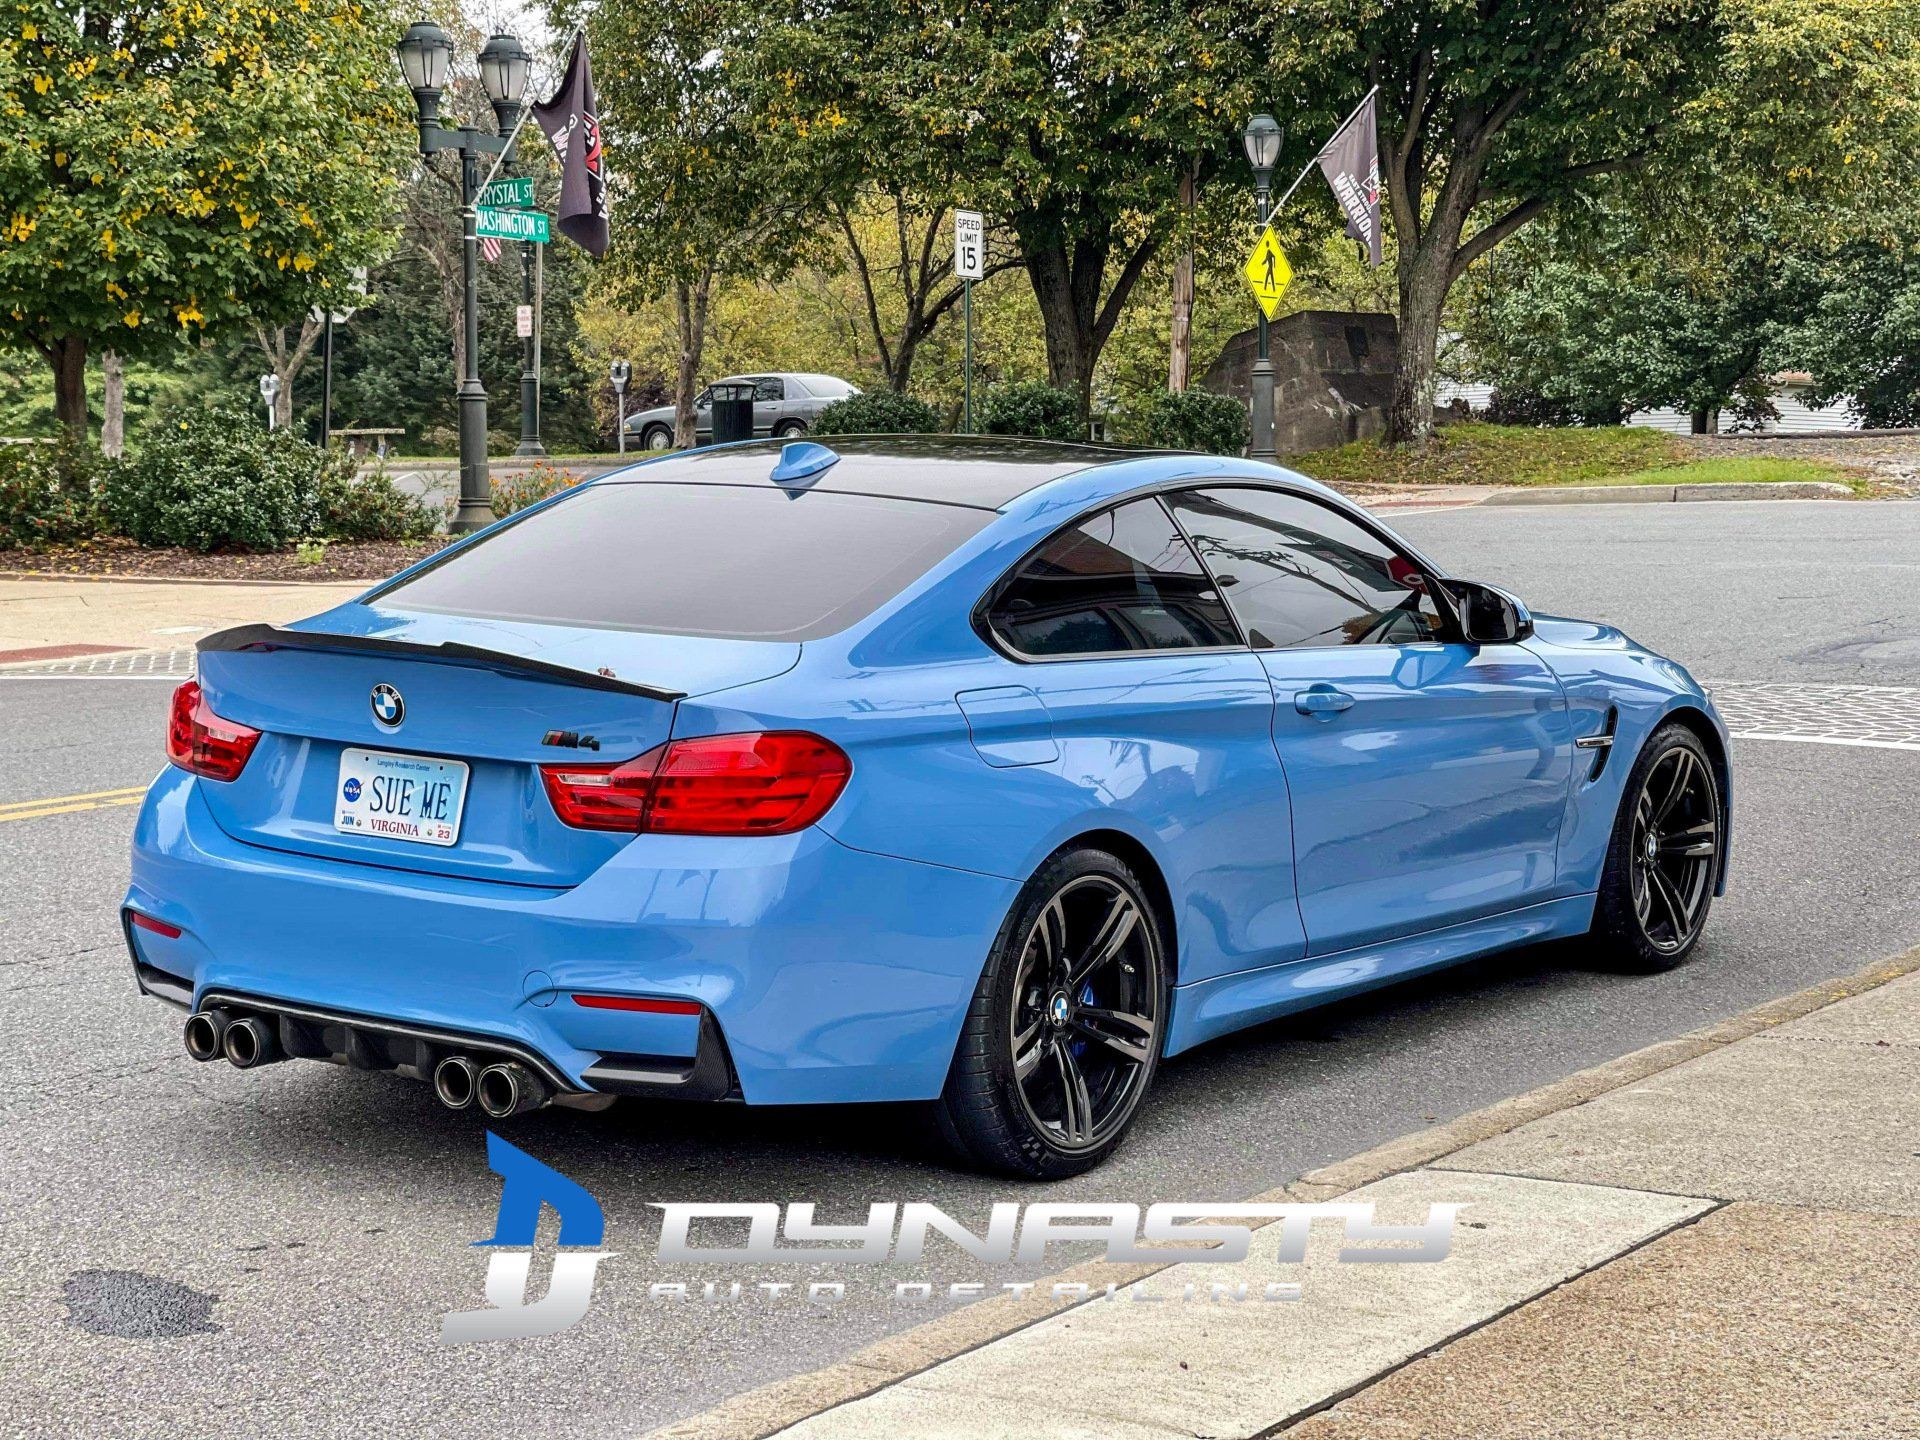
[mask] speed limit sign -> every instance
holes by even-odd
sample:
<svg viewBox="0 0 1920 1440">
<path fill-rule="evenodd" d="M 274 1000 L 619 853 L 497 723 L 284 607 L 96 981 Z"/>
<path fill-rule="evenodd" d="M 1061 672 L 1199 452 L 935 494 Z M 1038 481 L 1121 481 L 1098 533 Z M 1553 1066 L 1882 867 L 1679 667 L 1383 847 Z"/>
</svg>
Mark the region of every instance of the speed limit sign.
<svg viewBox="0 0 1920 1440">
<path fill-rule="evenodd" d="M 984 278 L 984 262 L 985 246 L 983 217 L 981 213 L 958 209 L 955 213 L 955 274 L 958 279 L 978 281 Z"/>
</svg>

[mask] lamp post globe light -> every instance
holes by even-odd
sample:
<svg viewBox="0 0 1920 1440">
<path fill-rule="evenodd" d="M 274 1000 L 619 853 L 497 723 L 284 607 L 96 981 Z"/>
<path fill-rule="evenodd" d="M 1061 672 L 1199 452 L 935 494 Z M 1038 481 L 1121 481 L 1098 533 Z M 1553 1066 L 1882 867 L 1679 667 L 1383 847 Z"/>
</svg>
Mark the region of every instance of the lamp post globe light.
<svg viewBox="0 0 1920 1440">
<path fill-rule="evenodd" d="M 442 28 L 425 19 L 408 27 L 396 47 L 402 72 L 417 104 L 420 154 L 428 159 L 444 151 L 458 156 L 462 173 L 464 371 L 458 386 L 460 498 L 449 528 L 458 534 L 482 528 L 493 521 L 488 463 L 486 394 L 479 373 L 478 242 L 475 206 L 481 182 L 480 166 L 487 157 L 511 158 L 508 135 L 489 135 L 470 125 L 451 130 L 440 124 L 439 107 L 450 73 L 453 44 Z M 531 60 L 523 45 L 511 36 L 492 36 L 479 55 L 482 83 L 502 125 L 507 112 L 517 113 L 530 74 Z"/>
<path fill-rule="evenodd" d="M 478 57 L 480 75 L 502 135 L 512 136 L 521 121 L 521 111 L 532 67 L 532 58 L 518 37 L 497 33 L 489 38 Z M 515 452 L 519 456 L 543 456 L 547 453 L 539 437 L 540 415 L 540 390 L 534 338 L 531 328 L 522 341 L 522 367 L 520 379 L 521 438 Z M 527 241 L 518 244 L 523 305 L 531 311 L 535 303 L 535 246 Z M 502 172 L 512 172 L 511 157 Z"/>
<path fill-rule="evenodd" d="M 1272 462 L 1278 461 L 1275 436 L 1274 381 L 1270 353 L 1269 322 L 1262 308 L 1257 321 L 1257 351 L 1250 377 L 1250 458 Z M 1244 148 L 1255 178 L 1258 221 L 1264 230 L 1270 219 L 1271 179 L 1283 146 L 1284 130 L 1272 116 L 1263 112 L 1252 117 L 1243 131 Z"/>
</svg>

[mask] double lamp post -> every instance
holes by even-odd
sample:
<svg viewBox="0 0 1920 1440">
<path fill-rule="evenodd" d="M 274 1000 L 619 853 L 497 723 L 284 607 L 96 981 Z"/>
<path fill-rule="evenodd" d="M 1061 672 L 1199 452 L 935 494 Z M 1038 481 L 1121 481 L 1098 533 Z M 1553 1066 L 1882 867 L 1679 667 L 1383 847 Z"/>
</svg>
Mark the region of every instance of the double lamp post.
<svg viewBox="0 0 1920 1440">
<path fill-rule="evenodd" d="M 447 84 L 454 45 L 444 29 L 428 20 L 411 24 L 396 47 L 401 66 L 418 108 L 419 152 L 425 158 L 445 151 L 459 156 L 462 178 L 464 371 L 458 387 L 460 497 L 449 529 L 463 534 L 493 523 L 488 456 L 487 396 L 479 373 L 478 237 L 476 208 L 482 183 L 481 165 L 498 156 L 503 167 L 512 161 L 513 140 L 532 67 L 531 57 L 517 37 L 494 34 L 477 55 L 481 79 L 501 134 L 489 135 L 472 126 L 442 127 L 439 114 L 440 100 Z M 523 340 L 522 397 L 522 437 L 519 454 L 544 454 L 538 439 L 538 380 L 533 363 L 532 339 Z M 526 301 L 531 305 L 531 272 L 523 245 L 522 278 Z"/>
</svg>

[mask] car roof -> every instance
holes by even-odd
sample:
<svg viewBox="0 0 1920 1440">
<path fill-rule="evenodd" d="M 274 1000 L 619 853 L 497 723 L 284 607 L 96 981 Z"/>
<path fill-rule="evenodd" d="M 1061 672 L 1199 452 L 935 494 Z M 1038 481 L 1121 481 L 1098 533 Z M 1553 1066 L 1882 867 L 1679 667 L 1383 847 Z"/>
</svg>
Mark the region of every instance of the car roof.
<svg viewBox="0 0 1920 1440">
<path fill-rule="evenodd" d="M 1034 488 L 1069 474 L 1143 455 L 1143 451 L 1007 437 L 910 435 L 906 436 L 835 436 L 821 440 L 841 458 L 828 469 L 804 481 L 777 484 L 770 475 L 783 443 L 763 441 L 700 448 L 664 456 L 600 477 L 595 484 L 646 483 L 708 484 L 867 495 L 996 510 Z"/>
</svg>

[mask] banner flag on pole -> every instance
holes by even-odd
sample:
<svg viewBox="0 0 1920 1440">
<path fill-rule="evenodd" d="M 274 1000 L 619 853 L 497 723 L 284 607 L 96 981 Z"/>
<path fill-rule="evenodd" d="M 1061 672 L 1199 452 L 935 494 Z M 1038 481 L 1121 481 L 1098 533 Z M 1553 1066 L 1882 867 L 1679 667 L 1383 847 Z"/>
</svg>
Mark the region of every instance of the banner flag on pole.
<svg viewBox="0 0 1920 1440">
<path fill-rule="evenodd" d="M 1377 268 L 1382 262 L 1379 170 L 1375 97 L 1370 93 L 1356 112 L 1315 157 L 1347 218 L 1346 235 L 1362 242 L 1368 249 L 1370 264 Z"/>
<path fill-rule="evenodd" d="M 562 182 L 558 213 L 558 229 L 597 258 L 604 255 L 609 245 L 609 215 L 603 152 L 595 94 L 584 32 L 577 34 L 565 75 L 551 99 L 531 106 L 531 113 L 551 142 L 562 163 Z"/>
</svg>

